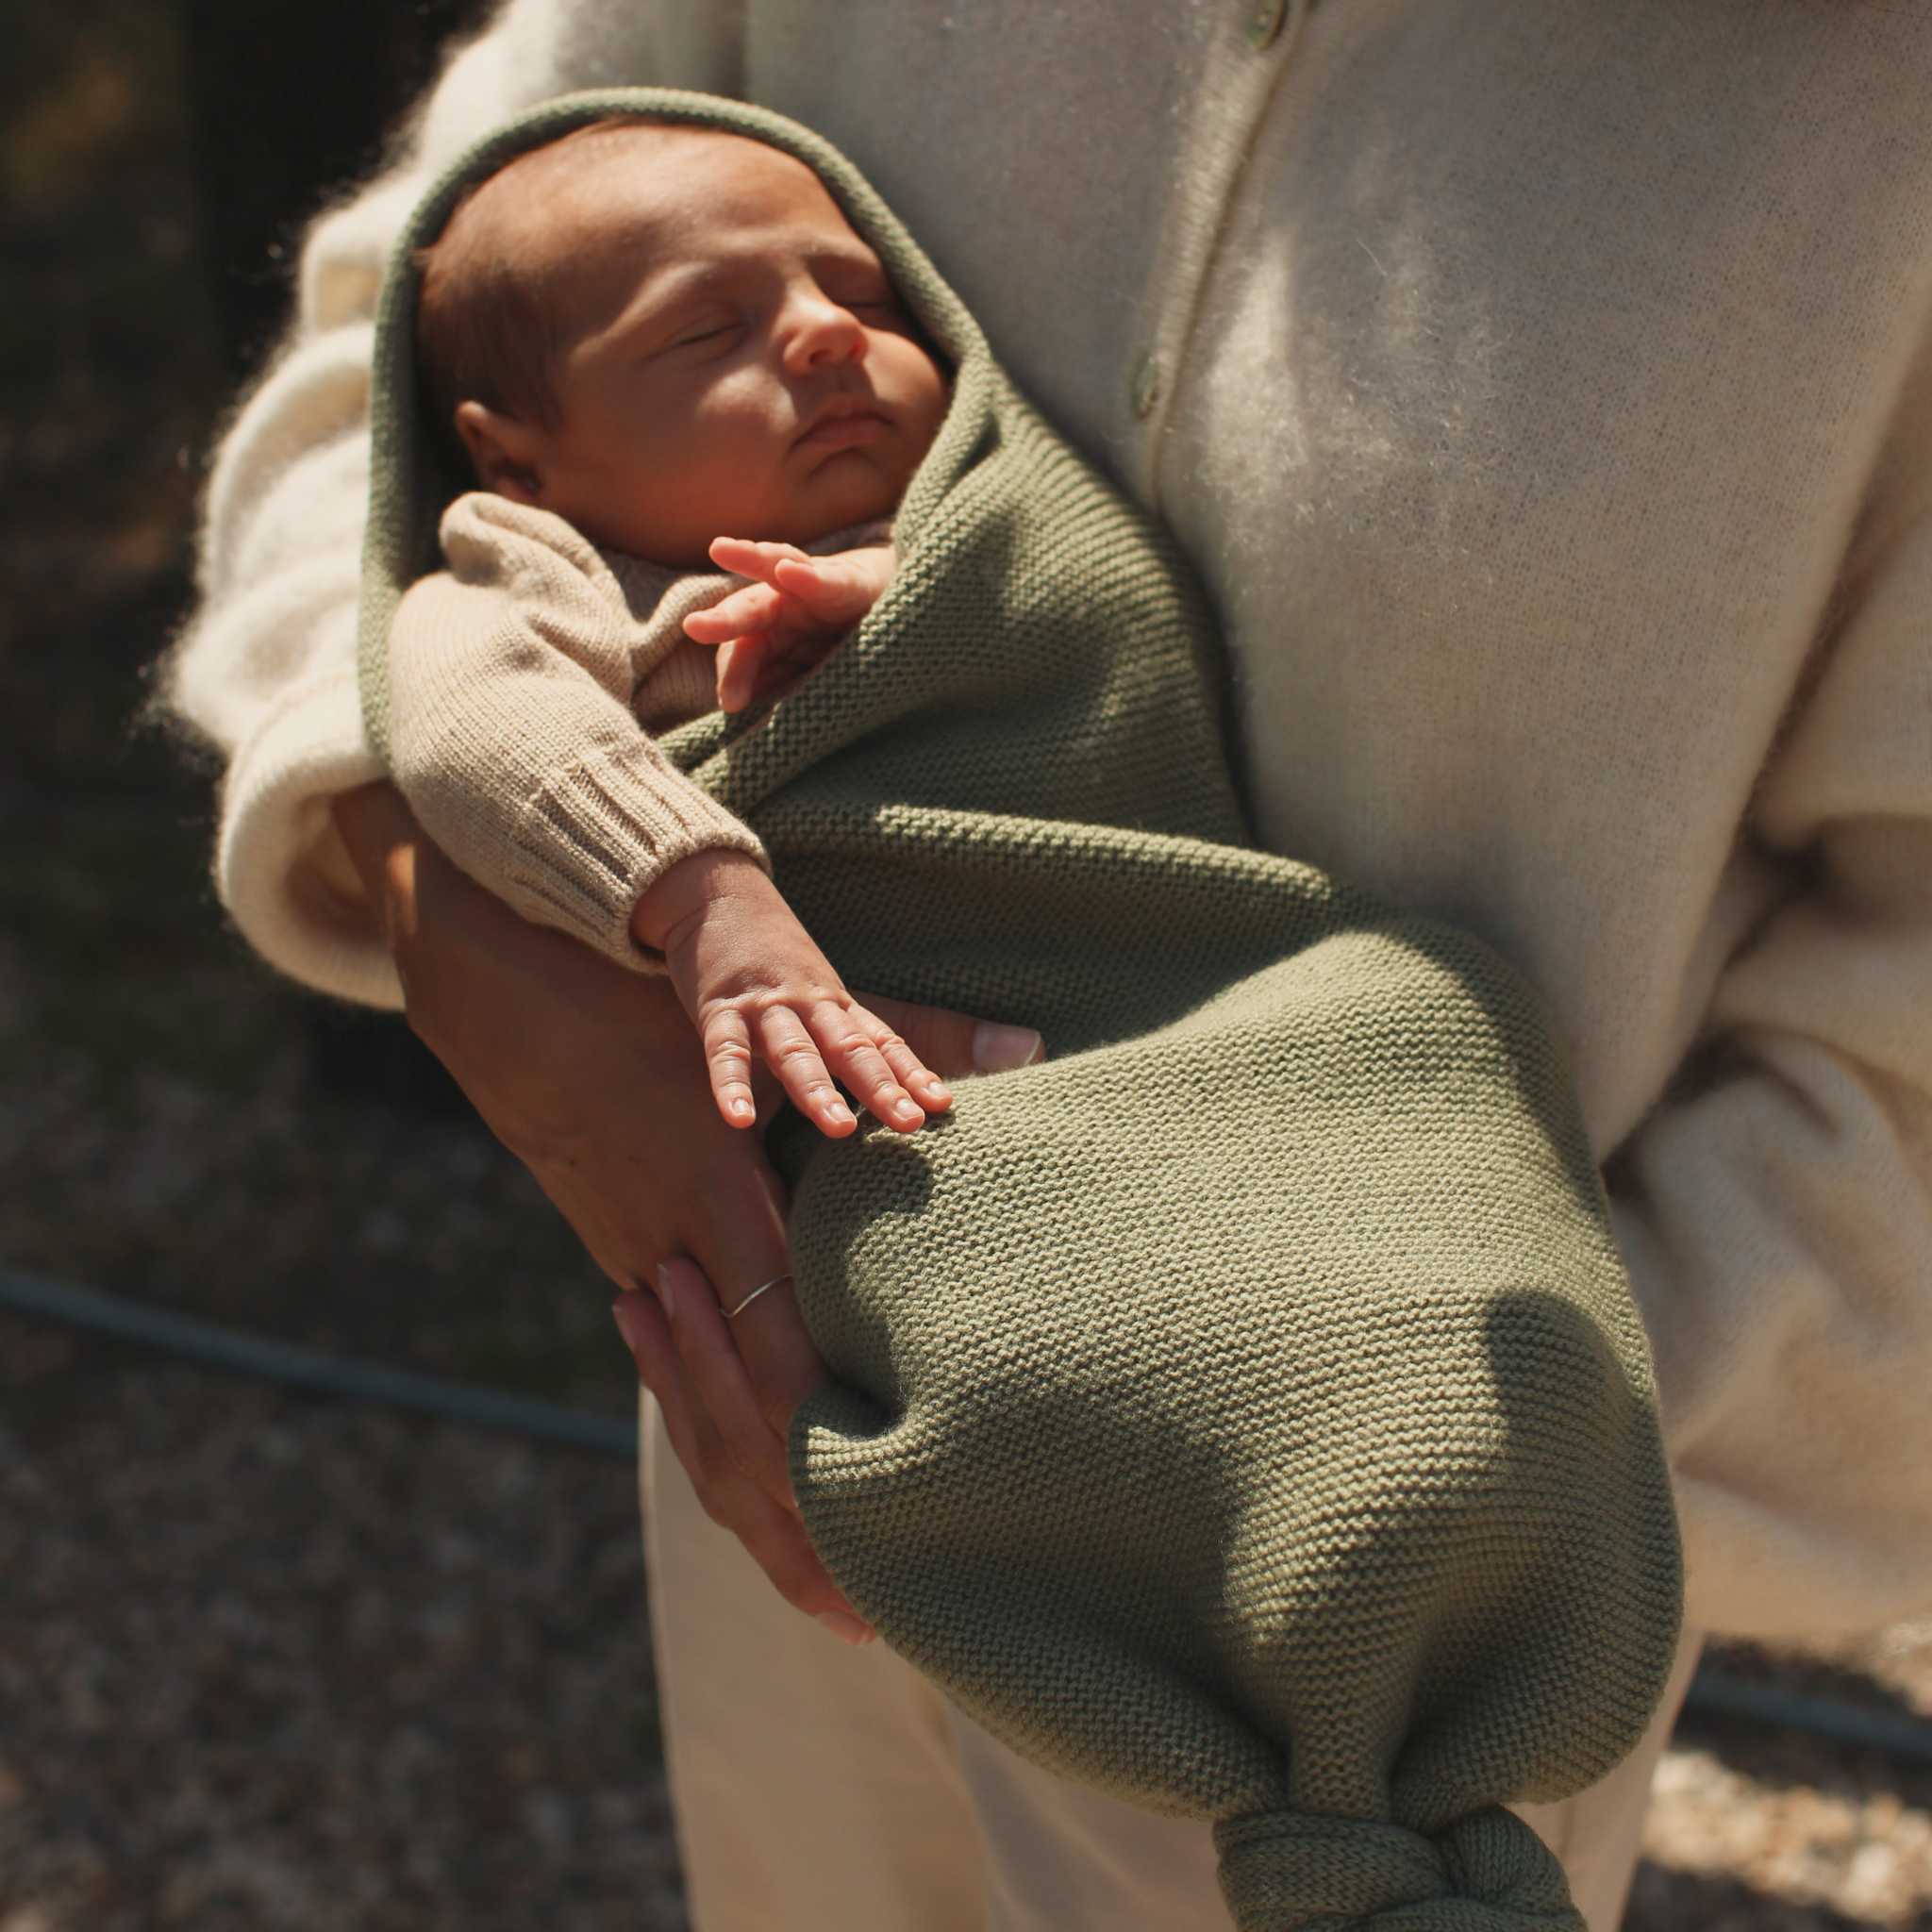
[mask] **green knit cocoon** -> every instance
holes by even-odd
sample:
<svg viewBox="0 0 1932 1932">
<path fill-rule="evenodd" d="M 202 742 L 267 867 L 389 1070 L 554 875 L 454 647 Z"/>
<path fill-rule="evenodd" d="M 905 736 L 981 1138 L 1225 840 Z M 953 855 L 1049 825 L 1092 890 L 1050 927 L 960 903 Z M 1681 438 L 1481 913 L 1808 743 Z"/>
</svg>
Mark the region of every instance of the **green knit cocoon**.
<svg viewBox="0 0 1932 1932">
<path fill-rule="evenodd" d="M 434 238 L 465 184 L 574 126 L 615 113 L 717 127 L 767 142 L 813 166 L 953 365 L 953 405 L 896 522 L 900 574 L 852 640 L 763 713 L 702 717 L 661 741 L 677 763 L 762 836 L 786 896 L 852 986 L 1039 1026 L 1052 1056 L 1041 1066 L 961 1085 L 955 1112 L 908 1138 L 874 1126 L 841 1143 L 781 1124 L 800 1306 L 835 1377 L 795 1418 L 791 1470 L 811 1539 L 839 1585 L 885 1639 L 983 1725 L 1033 1760 L 1141 1804 L 1213 1822 L 1227 1907 L 1241 1932 L 1347 1925 L 1394 1932 L 1580 1928 L 1558 1865 L 1505 1804 L 1561 1799 L 1599 1778 L 1636 1744 L 1665 1685 L 1680 1624 L 1680 1556 L 1648 1351 L 1559 1049 L 1533 991 L 1477 941 L 1254 846 L 1227 764 L 1224 665 L 1209 609 L 1171 543 L 1061 441 L 1008 383 L 965 308 L 854 168 L 819 138 L 772 113 L 714 97 L 632 89 L 552 102 L 483 142 L 425 198 L 397 253 L 380 309 L 362 636 L 362 689 L 372 741 L 386 742 L 386 630 L 403 587 L 435 563 L 435 519 L 453 488 L 419 419 L 411 362 L 412 249 Z"/>
</svg>

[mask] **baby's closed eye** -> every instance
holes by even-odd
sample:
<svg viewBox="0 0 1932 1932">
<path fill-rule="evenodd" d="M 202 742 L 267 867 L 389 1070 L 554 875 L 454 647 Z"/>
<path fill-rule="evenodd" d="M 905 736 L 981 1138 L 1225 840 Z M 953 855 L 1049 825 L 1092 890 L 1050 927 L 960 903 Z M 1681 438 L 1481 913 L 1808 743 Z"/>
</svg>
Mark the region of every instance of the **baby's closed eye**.
<svg viewBox="0 0 1932 1932">
<path fill-rule="evenodd" d="M 707 347 L 717 349 L 728 347 L 741 338 L 747 325 L 741 317 L 734 315 L 717 315 L 693 321 L 680 325 L 664 344 L 666 351 L 676 351 Z"/>
</svg>

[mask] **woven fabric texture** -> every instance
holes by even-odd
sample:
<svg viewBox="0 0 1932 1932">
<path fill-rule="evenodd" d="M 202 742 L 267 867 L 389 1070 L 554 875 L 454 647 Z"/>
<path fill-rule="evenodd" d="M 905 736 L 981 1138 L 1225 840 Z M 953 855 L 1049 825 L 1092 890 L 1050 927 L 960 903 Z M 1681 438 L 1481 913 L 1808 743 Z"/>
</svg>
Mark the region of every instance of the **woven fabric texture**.
<svg viewBox="0 0 1932 1932">
<path fill-rule="evenodd" d="M 413 426 L 408 250 L 440 226 L 461 182 L 582 121 L 616 111 L 710 125 L 772 142 L 815 167 L 955 367 L 953 408 L 897 518 L 901 573 L 850 643 L 762 715 L 700 718 L 661 741 L 669 757 L 760 833 L 787 897 L 853 984 L 1040 1026 L 1052 1055 L 1041 1066 L 962 1086 L 955 1113 L 909 1139 L 875 1129 L 836 1143 L 781 1123 L 801 1307 L 837 1378 L 795 1418 L 791 1473 L 813 1541 L 855 1606 L 974 1718 L 1035 1760 L 1154 1807 L 1214 1821 L 1228 1911 L 1242 1932 L 1347 1925 L 1403 1932 L 1578 1927 L 1558 1865 L 1504 1804 L 1558 1798 L 1596 1779 L 1635 1743 L 1667 1677 L 1682 1585 L 1650 1362 L 1561 1058 L 1532 991 L 1477 941 L 1252 846 L 1224 756 L 1223 672 L 1208 611 L 1166 541 L 1058 440 L 1003 377 L 971 317 L 848 163 L 803 128 L 734 102 L 641 91 L 573 97 L 524 118 L 477 149 L 421 208 L 384 295 L 363 641 L 369 729 L 385 742 L 383 634 L 399 588 L 432 562 L 439 484 Z"/>
</svg>

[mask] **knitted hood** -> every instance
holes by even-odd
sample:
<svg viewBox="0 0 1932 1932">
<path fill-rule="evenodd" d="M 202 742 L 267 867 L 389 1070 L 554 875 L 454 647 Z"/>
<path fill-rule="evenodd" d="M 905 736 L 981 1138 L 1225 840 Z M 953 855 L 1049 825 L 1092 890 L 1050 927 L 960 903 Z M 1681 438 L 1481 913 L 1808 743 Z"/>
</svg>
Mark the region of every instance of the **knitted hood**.
<svg viewBox="0 0 1932 1932">
<path fill-rule="evenodd" d="M 452 438 L 428 420 L 417 373 L 414 323 L 420 278 L 415 255 L 435 242 L 468 191 L 519 156 L 598 120 L 625 117 L 708 127 L 766 142 L 812 166 L 856 230 L 867 240 L 953 373 L 955 400 L 926 461 L 903 500 L 897 522 L 903 527 L 959 469 L 999 375 L 978 325 L 861 175 L 830 145 L 783 116 L 724 98 L 673 90 L 616 89 L 582 92 L 547 102 L 506 124 L 462 155 L 421 198 L 394 247 L 378 303 L 371 413 L 373 473 L 363 551 L 358 628 L 362 708 L 371 747 L 388 758 L 387 638 L 396 607 L 408 585 L 439 564 L 437 531 L 442 509 L 475 480 L 450 468 Z"/>
<path fill-rule="evenodd" d="M 909 1139 L 874 1127 L 835 1143 L 782 1120 L 772 1145 L 792 1186 L 791 1250 L 800 1306 L 834 1377 L 794 1418 L 791 1471 L 808 1532 L 836 1581 L 886 1641 L 1017 1751 L 1133 1801 L 1213 1822 L 1226 1904 L 1241 1932 L 1359 1925 L 1379 1932 L 1581 1932 L 1559 1865 L 1507 1805 L 1563 1798 L 1599 1778 L 1639 1740 L 1667 1677 L 1678 1631 L 1680 1563 L 1650 1360 L 1562 1056 L 1533 991 L 1478 941 L 1252 845 L 1224 755 L 1224 673 L 1209 611 L 1170 543 L 1058 440 L 1005 380 L 971 317 L 847 161 L 776 115 L 708 97 L 640 91 L 578 96 L 538 109 L 477 147 L 429 196 L 404 239 L 380 308 L 362 669 L 372 740 L 385 742 L 387 622 L 402 585 L 431 563 L 438 492 L 412 397 L 410 251 L 432 237 L 464 185 L 524 148 L 613 112 L 718 126 L 767 141 L 814 166 L 956 369 L 951 410 L 898 515 L 899 574 L 854 638 L 763 712 L 696 720 L 663 740 L 664 752 L 761 835 L 787 896 L 851 984 L 1040 1026 L 1052 1051 L 1044 1064 L 961 1086 L 955 1111 Z"/>
</svg>

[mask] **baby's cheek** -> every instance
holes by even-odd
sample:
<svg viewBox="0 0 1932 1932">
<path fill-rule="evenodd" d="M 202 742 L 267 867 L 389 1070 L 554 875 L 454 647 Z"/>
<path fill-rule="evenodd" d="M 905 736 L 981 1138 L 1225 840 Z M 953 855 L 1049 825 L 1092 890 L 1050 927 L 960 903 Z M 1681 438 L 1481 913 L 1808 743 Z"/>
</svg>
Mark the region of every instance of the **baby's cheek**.
<svg viewBox="0 0 1932 1932">
<path fill-rule="evenodd" d="M 741 407 L 724 406 L 707 412 L 706 420 L 694 427 L 681 468 L 686 487 L 712 501 L 739 503 L 753 510 L 764 503 L 791 451 L 797 430 L 790 412 L 746 398 Z"/>
</svg>

